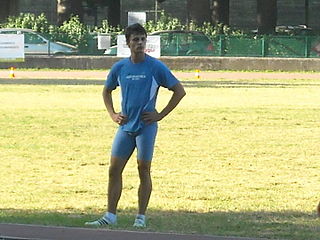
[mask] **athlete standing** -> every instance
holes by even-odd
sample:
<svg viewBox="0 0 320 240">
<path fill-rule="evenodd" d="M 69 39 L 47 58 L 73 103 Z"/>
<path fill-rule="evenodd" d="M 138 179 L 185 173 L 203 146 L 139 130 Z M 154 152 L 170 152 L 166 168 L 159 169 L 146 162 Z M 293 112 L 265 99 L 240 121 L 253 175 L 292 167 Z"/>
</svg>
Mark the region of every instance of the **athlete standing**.
<svg viewBox="0 0 320 240">
<path fill-rule="evenodd" d="M 138 213 L 134 222 L 135 227 L 146 227 L 146 219 L 145 215 L 152 189 L 152 182 L 150 172 L 155 142 L 158 126 L 157 122 L 161 120 L 172 111 L 186 94 L 184 88 L 168 68 L 167 66 L 160 61 L 148 55 L 144 52 L 146 46 L 147 36 L 146 30 L 139 24 L 134 24 L 126 28 L 125 35 L 127 44 L 131 52 L 131 56 L 114 64 L 107 78 L 103 91 L 103 97 L 106 108 L 112 120 L 119 125 L 117 132 L 113 141 L 109 171 L 108 196 L 108 208 L 106 214 L 96 221 L 86 223 L 86 225 L 97 226 L 109 225 L 117 223 L 117 205 L 121 195 L 122 189 L 122 173 L 125 166 L 136 147 L 137 150 L 137 160 L 140 182 L 138 193 Z M 155 108 L 159 86 L 167 88 L 173 92 L 172 96 L 166 106 L 159 113 Z M 112 97 L 112 92 L 120 85 L 122 99 L 121 104 L 121 112 L 115 112 Z"/>
</svg>

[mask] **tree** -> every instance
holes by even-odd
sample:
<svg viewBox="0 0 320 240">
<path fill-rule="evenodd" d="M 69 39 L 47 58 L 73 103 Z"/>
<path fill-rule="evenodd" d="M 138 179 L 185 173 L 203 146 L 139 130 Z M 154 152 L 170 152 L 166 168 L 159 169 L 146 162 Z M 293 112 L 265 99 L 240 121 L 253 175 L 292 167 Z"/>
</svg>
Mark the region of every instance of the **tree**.
<svg viewBox="0 0 320 240">
<path fill-rule="evenodd" d="M 1 1 L 0 16 L 0 21 L 3 20 L 4 20 L 11 15 L 13 15 L 17 14 L 18 10 L 18 1 L 16 0 L 3 0 Z"/>
<path fill-rule="evenodd" d="M 84 0 L 89 8 L 90 11 L 92 12 L 95 19 L 95 25 L 97 25 L 97 17 L 98 8 L 105 7 L 107 6 L 108 8 L 107 18 L 110 25 L 115 26 L 120 25 L 121 7 L 121 1 L 119 0 Z"/>
<path fill-rule="evenodd" d="M 187 0 L 188 21 L 192 21 L 199 25 L 203 24 L 204 22 L 208 22 L 213 24 L 215 25 L 219 23 L 224 23 L 222 24 L 228 25 L 229 23 L 229 0 Z"/>
<path fill-rule="evenodd" d="M 108 3 L 108 21 L 110 25 L 115 26 L 120 25 L 121 7 L 121 1 L 119 0 L 109 0 Z"/>
<path fill-rule="evenodd" d="M 197 25 L 201 25 L 205 22 L 212 22 L 211 15 L 210 4 L 210 0 L 187 0 L 187 5 L 188 21 L 192 21 L 196 23 Z"/>
<path fill-rule="evenodd" d="M 98 14 L 97 11 L 99 7 L 103 7 L 108 6 L 108 20 L 109 24 L 115 26 L 120 24 L 120 10 L 121 12 L 120 4 L 120 0 L 57 0 L 57 22 L 59 26 L 65 21 L 69 19 L 71 15 L 78 15 L 81 21 L 83 20 L 84 10 L 83 6 L 85 5 L 87 14 L 94 17 L 94 24 L 97 25 Z"/>
<path fill-rule="evenodd" d="M 222 23 L 226 25 L 229 25 L 229 0 L 213 0 L 212 3 L 212 22 L 215 26 L 218 23 Z"/>
<path fill-rule="evenodd" d="M 303 23 L 307 26 L 309 26 L 309 0 L 305 0 L 304 6 L 305 16 L 305 23 Z"/>
<path fill-rule="evenodd" d="M 261 34 L 271 34 L 275 32 L 275 28 L 277 23 L 277 0 L 257 0 L 257 19 L 258 33 Z"/>
<path fill-rule="evenodd" d="M 82 1 L 74 0 L 57 0 L 57 24 L 60 25 L 65 21 L 69 19 L 71 15 L 78 15 L 81 21 L 82 19 L 83 21 L 83 12 Z"/>
</svg>

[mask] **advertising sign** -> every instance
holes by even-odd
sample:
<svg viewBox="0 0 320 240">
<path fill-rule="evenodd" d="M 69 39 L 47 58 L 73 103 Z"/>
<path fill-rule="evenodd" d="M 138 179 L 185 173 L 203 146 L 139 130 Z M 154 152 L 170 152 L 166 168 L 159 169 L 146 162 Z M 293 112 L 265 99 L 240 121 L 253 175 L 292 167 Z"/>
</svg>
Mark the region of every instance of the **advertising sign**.
<svg viewBox="0 0 320 240">
<path fill-rule="evenodd" d="M 145 52 L 146 53 L 151 56 L 157 58 L 161 57 L 160 56 L 161 51 L 160 46 L 160 36 L 148 36 L 147 39 L 146 47 Z M 130 50 L 127 45 L 126 43 L 125 36 L 123 35 L 118 35 L 117 40 L 117 57 L 129 57 L 130 55 Z"/>
<path fill-rule="evenodd" d="M 0 34 L 0 62 L 23 62 L 24 60 L 24 35 L 22 34 Z"/>
</svg>

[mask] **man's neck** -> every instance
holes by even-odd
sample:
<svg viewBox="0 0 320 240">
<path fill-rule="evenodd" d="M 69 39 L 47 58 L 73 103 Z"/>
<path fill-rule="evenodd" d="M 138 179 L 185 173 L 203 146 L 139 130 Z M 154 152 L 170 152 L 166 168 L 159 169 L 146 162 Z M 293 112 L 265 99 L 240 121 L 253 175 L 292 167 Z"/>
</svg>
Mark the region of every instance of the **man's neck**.
<svg viewBox="0 0 320 240">
<path fill-rule="evenodd" d="M 145 53 L 138 53 L 136 54 L 131 54 L 131 57 L 130 58 L 132 63 L 139 63 L 144 61 L 145 59 Z"/>
</svg>

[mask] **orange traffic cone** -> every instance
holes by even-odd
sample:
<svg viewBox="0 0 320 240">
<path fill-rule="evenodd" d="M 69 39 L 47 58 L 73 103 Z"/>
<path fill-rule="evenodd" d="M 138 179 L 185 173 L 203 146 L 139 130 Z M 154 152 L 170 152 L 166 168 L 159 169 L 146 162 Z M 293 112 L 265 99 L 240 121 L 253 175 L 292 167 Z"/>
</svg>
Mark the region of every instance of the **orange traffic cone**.
<svg viewBox="0 0 320 240">
<path fill-rule="evenodd" d="M 200 70 L 198 69 L 196 69 L 195 76 L 198 81 L 200 78 Z"/>
<path fill-rule="evenodd" d="M 10 71 L 9 76 L 11 78 L 15 78 L 14 68 L 15 69 L 14 67 L 10 67 Z"/>
</svg>

